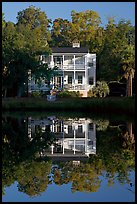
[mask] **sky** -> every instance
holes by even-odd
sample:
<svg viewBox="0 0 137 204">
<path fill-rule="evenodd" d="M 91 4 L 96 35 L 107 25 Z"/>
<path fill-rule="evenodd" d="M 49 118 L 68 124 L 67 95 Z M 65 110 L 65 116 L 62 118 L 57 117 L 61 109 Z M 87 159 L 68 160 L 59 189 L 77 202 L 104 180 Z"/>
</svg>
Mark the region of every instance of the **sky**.
<svg viewBox="0 0 137 204">
<path fill-rule="evenodd" d="M 6 21 L 11 21 L 15 23 L 17 22 L 16 18 L 18 12 L 23 10 L 27 8 L 32 5 L 36 7 L 41 9 L 41 11 L 44 11 L 49 19 L 55 20 L 57 18 L 67 19 L 71 22 L 71 11 L 74 10 L 77 12 L 85 11 L 88 10 L 92 10 L 96 12 L 100 15 L 102 23 L 101 25 L 104 26 L 107 24 L 107 17 L 115 17 L 116 22 L 117 22 L 121 19 L 130 20 L 132 25 L 135 25 L 135 2 L 2 2 L 2 12 L 4 12 Z"/>
</svg>

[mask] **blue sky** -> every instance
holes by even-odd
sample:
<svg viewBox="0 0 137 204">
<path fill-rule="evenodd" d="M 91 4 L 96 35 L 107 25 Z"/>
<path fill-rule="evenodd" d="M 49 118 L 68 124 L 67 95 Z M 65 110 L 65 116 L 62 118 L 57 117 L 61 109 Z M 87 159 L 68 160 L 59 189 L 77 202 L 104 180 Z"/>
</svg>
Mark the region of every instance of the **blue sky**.
<svg viewBox="0 0 137 204">
<path fill-rule="evenodd" d="M 135 25 L 135 2 L 2 2 L 2 10 L 5 14 L 5 20 L 8 21 L 16 22 L 17 13 L 27 8 L 31 5 L 41 9 L 41 11 L 44 11 L 49 19 L 55 20 L 57 18 L 61 18 L 71 20 L 71 11 L 74 10 L 78 12 L 89 10 L 91 10 L 95 11 L 100 15 L 102 23 L 102 27 L 103 26 L 107 23 L 107 17 L 111 17 L 114 16 L 116 21 L 116 22 L 120 19 L 124 18 L 126 20 L 130 20 L 132 25 Z"/>
</svg>

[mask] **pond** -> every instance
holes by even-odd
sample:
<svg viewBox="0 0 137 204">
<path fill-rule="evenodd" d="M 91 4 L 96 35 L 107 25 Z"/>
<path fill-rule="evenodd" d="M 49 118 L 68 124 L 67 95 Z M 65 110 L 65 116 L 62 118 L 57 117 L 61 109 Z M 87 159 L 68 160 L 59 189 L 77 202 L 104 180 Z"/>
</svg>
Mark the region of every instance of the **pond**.
<svg viewBox="0 0 137 204">
<path fill-rule="evenodd" d="M 130 120 L 103 116 L 87 115 L 75 113 L 71 114 L 65 113 L 52 113 L 48 112 L 42 113 L 34 113 L 4 113 L 2 117 L 2 202 L 135 202 L 135 137 L 134 139 L 135 126 L 134 121 Z"/>
</svg>

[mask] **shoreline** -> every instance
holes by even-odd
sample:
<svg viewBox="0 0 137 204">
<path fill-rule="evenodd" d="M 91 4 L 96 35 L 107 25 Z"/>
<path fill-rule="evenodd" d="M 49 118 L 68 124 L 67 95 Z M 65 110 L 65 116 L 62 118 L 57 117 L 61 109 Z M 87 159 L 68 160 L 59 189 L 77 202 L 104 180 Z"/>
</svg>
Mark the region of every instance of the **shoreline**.
<svg viewBox="0 0 137 204">
<path fill-rule="evenodd" d="M 64 111 L 69 112 L 67 111 L 82 112 L 105 113 L 124 114 L 132 116 L 136 115 L 135 114 L 135 100 L 134 98 L 120 97 L 116 97 L 96 98 L 59 98 L 55 101 L 50 102 L 45 99 L 47 98 L 28 98 L 24 97 L 26 98 L 8 98 L 2 99 L 2 110 L 5 111 Z"/>
</svg>

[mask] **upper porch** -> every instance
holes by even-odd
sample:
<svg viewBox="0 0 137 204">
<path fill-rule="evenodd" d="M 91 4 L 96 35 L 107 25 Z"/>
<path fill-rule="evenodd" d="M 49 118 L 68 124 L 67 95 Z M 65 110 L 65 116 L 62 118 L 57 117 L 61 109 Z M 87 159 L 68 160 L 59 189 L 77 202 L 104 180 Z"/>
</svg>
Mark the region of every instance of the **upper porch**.
<svg viewBox="0 0 137 204">
<path fill-rule="evenodd" d="M 88 54 L 71 53 L 65 54 L 67 53 L 53 53 L 52 55 L 45 57 L 47 56 L 41 55 L 40 57 L 40 61 L 44 62 L 42 63 L 46 63 L 51 67 L 55 67 L 56 65 L 59 69 L 69 71 L 77 70 L 82 71 L 82 70 L 85 71 L 86 69 L 93 68 L 95 69 L 96 67 L 96 54 L 92 54 L 86 53 Z"/>
</svg>

